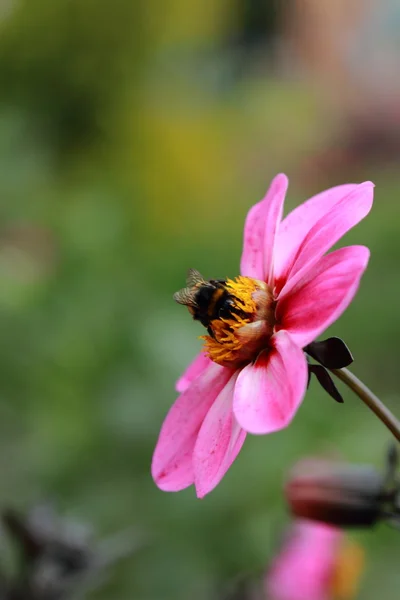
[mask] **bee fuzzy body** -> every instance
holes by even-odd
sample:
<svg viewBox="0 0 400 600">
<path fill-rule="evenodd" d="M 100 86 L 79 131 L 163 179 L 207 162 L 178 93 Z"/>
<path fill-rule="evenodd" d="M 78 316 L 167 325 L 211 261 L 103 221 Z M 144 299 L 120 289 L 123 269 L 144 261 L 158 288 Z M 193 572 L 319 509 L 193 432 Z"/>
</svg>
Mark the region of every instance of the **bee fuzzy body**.
<svg viewBox="0 0 400 600">
<path fill-rule="evenodd" d="M 210 324 L 213 320 L 227 318 L 235 311 L 234 303 L 231 295 L 227 287 L 225 280 L 205 280 L 198 271 L 191 269 L 188 274 L 186 287 L 174 294 L 174 299 L 179 303 L 187 306 L 194 319 L 199 321 L 205 326 L 212 337 L 213 333 Z"/>
</svg>

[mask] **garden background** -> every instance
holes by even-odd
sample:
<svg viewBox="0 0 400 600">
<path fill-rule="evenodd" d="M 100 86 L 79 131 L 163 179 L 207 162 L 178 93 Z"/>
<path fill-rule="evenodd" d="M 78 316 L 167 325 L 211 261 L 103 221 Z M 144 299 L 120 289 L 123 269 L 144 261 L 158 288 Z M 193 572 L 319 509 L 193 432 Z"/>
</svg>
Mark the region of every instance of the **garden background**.
<svg viewBox="0 0 400 600">
<path fill-rule="evenodd" d="M 337 454 L 350 461 L 382 464 L 389 433 L 356 397 L 343 388 L 345 403 L 339 406 L 314 382 L 291 427 L 271 436 L 249 437 L 237 461 L 219 486 L 203 500 L 197 500 L 193 489 L 170 495 L 157 490 L 150 476 L 151 457 L 164 415 L 175 398 L 174 382 L 200 346 L 201 329 L 171 297 L 184 284 L 187 267 L 197 267 L 207 279 L 237 275 L 245 213 L 265 192 L 274 173 L 283 171 L 290 177 L 287 210 L 326 187 L 351 181 L 374 180 L 376 187 L 374 210 L 343 242 L 369 245 L 372 258 L 355 301 L 328 333 L 343 337 L 355 355 L 354 370 L 400 417 L 399 335 L 400 265 L 400 69 L 400 1 L 348 2 L 324 0 L 274 2 L 266 0 L 113 0 L 0 0 L 0 506 L 25 509 L 50 498 L 61 513 L 91 524 L 99 537 L 133 527 L 145 544 L 111 570 L 107 583 L 89 597 L 100 600 L 201 600 L 212 597 L 213 589 L 241 574 L 263 569 L 275 552 L 288 519 L 281 491 L 286 473 L 299 457 L 311 454 Z M 366 547 L 367 563 L 360 594 L 361 600 L 397 600 L 400 583 L 398 532 L 381 525 L 374 530 L 354 535 Z"/>
</svg>

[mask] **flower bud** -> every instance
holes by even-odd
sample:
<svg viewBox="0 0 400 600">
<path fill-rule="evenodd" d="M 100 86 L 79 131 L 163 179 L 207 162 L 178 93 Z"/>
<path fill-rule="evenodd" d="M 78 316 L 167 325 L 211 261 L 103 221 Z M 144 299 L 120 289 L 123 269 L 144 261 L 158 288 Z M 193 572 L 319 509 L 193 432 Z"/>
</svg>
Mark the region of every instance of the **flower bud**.
<svg viewBox="0 0 400 600">
<path fill-rule="evenodd" d="M 322 522 L 341 527 L 369 527 L 375 524 L 382 515 L 383 505 L 388 500 L 388 494 L 385 489 L 385 477 L 369 465 L 353 465 L 331 460 L 315 459 L 307 459 L 299 462 L 294 468 L 286 485 L 286 498 L 292 514 L 298 517 Z"/>
</svg>

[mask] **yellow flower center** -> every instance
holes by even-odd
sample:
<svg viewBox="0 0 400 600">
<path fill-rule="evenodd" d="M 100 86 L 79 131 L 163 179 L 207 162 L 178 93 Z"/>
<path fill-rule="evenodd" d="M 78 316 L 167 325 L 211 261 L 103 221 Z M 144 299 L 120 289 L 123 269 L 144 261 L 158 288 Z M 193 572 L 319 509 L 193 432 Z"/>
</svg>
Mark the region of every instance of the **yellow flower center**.
<svg viewBox="0 0 400 600">
<path fill-rule="evenodd" d="M 234 280 L 228 278 L 223 285 L 228 295 L 229 308 L 210 321 L 208 328 L 210 335 L 200 336 L 205 342 L 205 350 L 210 359 L 221 365 L 234 368 L 256 359 L 260 351 L 267 347 L 275 323 L 274 310 L 275 305 L 271 289 L 264 282 L 246 277 L 238 276 Z"/>
</svg>

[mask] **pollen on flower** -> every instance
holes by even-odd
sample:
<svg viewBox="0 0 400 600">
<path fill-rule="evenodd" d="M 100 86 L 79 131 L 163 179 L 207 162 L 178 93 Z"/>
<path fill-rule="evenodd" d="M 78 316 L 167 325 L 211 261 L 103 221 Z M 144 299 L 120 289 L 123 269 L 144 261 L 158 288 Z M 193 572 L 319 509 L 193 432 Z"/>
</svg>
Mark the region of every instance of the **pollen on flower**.
<svg viewBox="0 0 400 600">
<path fill-rule="evenodd" d="M 268 339 L 272 334 L 275 321 L 274 316 L 274 303 L 271 289 L 264 282 L 238 275 L 234 280 L 226 279 L 226 289 L 229 293 L 230 305 L 228 313 L 212 320 L 209 326 L 210 335 L 200 336 L 205 342 L 205 351 L 209 358 L 218 364 L 230 367 L 236 367 L 255 359 L 261 350 L 267 347 Z"/>
<path fill-rule="evenodd" d="M 242 276 L 238 276 L 234 280 L 230 279 L 226 279 L 226 287 L 234 299 L 235 307 L 250 315 L 255 313 L 257 307 L 255 297 L 254 299 L 254 294 L 260 287 L 260 285 L 265 285 L 261 282 L 258 282 L 257 280 Z"/>
</svg>

